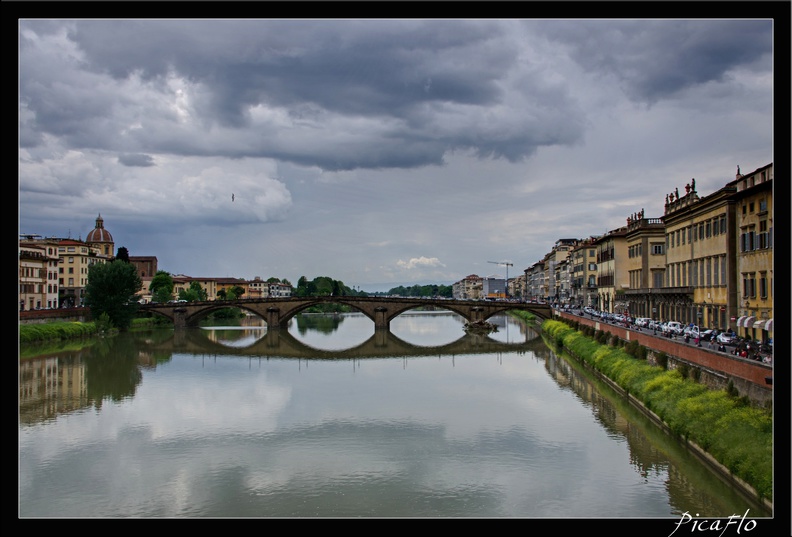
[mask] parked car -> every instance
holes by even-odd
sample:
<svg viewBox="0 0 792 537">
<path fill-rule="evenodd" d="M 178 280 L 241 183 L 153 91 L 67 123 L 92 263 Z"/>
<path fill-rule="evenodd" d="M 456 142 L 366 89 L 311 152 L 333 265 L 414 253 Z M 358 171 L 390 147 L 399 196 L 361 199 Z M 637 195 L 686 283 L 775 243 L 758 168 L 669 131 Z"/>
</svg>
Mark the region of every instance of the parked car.
<svg viewBox="0 0 792 537">
<path fill-rule="evenodd" d="M 701 331 L 699 325 L 687 325 L 683 330 L 683 335 L 690 337 L 692 339 L 694 339 L 701 336 Z"/>
<path fill-rule="evenodd" d="M 669 321 L 666 325 L 664 332 L 670 332 L 674 335 L 678 336 L 683 334 L 684 326 L 680 322 L 674 321 Z"/>
<path fill-rule="evenodd" d="M 702 332 L 701 333 L 701 340 L 704 341 L 709 341 L 714 340 L 714 339 L 719 333 L 720 332 L 716 329 L 709 329 Z"/>
<path fill-rule="evenodd" d="M 717 342 L 722 344 L 731 346 L 736 345 L 737 340 L 736 336 L 730 333 L 726 332 L 722 332 L 715 337 Z"/>
</svg>

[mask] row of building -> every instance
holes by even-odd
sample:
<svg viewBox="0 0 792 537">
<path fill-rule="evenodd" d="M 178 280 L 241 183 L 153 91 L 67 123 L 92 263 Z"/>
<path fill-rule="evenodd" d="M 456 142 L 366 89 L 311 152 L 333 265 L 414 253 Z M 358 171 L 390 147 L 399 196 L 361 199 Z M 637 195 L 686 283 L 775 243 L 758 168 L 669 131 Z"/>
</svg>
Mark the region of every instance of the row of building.
<svg viewBox="0 0 792 537">
<path fill-rule="evenodd" d="M 559 239 L 542 259 L 523 270 L 523 274 L 510 279 L 470 275 L 452 285 L 455 299 L 511 298 L 598 309 L 667 321 L 672 320 L 718 329 L 733 328 L 741 335 L 763 340 L 773 335 L 773 167 L 772 162 L 748 174 L 740 174 L 716 192 L 700 198 L 693 178 L 681 194 L 678 188 L 666 195 L 663 216 L 648 219 L 642 209 L 626 218 L 626 225 L 596 237 Z M 100 214 L 92 231 L 83 239 L 19 235 L 19 304 L 20 310 L 81 306 L 90 265 L 114 259 L 115 246 Z M 174 298 L 197 281 L 211 301 L 223 290 L 240 287 L 247 298 L 291 296 L 292 288 L 286 283 L 230 278 L 200 278 L 174 274 Z M 158 270 L 156 256 L 129 256 L 144 284 L 138 298 L 144 302 L 150 301 L 149 283 Z"/>
<path fill-rule="evenodd" d="M 106 262 L 115 259 L 115 244 L 111 234 L 105 227 L 101 214 L 96 219 L 95 228 L 89 232 L 85 239 L 62 238 L 52 237 L 46 238 L 36 235 L 19 235 L 19 310 L 69 308 L 83 305 L 89 269 L 93 264 Z M 172 275 L 174 286 L 173 298 L 178 298 L 180 291 L 189 289 L 193 282 L 198 282 L 206 293 L 208 300 L 216 300 L 218 292 L 236 287 L 243 288 L 245 298 L 258 298 L 291 296 L 292 287 L 286 283 L 265 281 L 258 277 L 251 280 L 236 278 L 199 278 L 182 275 Z M 143 289 L 137 294 L 142 303 L 151 301 L 150 284 L 158 269 L 156 256 L 129 256 L 129 260 L 137 269 L 143 283 Z"/>
<path fill-rule="evenodd" d="M 772 339 L 773 325 L 773 163 L 743 175 L 738 168 L 735 179 L 709 195 L 700 197 L 693 178 L 681 194 L 678 188 L 666 195 L 663 216 L 648 218 L 642 209 L 626 218 L 626 225 L 603 234 L 582 239 L 559 239 L 542 259 L 525 268 L 522 274 L 508 280 L 471 275 L 453 285 L 454 298 L 498 298 L 502 292 L 516 299 L 582 307 L 588 306 L 598 310 L 668 321 L 672 320 L 723 330 L 731 327 L 740 335 L 757 339 Z"/>
</svg>

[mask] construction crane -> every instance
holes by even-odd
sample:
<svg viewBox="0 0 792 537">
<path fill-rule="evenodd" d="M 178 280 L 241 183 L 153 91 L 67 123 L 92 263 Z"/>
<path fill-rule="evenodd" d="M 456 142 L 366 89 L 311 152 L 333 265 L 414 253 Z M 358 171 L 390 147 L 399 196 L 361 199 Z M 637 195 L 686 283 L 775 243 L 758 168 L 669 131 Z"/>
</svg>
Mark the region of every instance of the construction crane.
<svg viewBox="0 0 792 537">
<path fill-rule="evenodd" d="M 513 263 L 503 261 L 499 262 L 487 261 L 489 263 L 507 267 L 506 268 L 506 277 L 504 290 L 504 294 L 508 296 L 508 280 L 509 282 L 508 275 L 508 267 L 513 266 Z"/>
</svg>

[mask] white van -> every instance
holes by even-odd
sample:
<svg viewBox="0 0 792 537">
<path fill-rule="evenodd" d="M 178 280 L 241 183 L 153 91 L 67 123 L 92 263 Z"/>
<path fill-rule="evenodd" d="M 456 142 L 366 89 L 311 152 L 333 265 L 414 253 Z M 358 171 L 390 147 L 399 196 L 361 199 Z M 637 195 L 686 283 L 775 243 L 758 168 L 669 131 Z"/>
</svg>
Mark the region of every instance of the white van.
<svg viewBox="0 0 792 537">
<path fill-rule="evenodd" d="M 682 335 L 684 330 L 684 326 L 680 322 L 674 321 L 669 321 L 666 325 L 666 331 L 670 332 L 675 335 Z"/>
</svg>

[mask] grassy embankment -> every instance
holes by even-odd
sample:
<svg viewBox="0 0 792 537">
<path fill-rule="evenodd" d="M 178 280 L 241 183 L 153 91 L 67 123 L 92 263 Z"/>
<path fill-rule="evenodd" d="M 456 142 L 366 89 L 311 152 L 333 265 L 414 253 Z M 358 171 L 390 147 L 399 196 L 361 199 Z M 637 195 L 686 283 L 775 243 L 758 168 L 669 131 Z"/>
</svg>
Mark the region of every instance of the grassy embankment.
<svg viewBox="0 0 792 537">
<path fill-rule="evenodd" d="M 24 324 L 19 324 L 19 339 L 20 345 L 35 344 L 50 342 L 60 342 L 71 339 L 76 340 L 99 334 L 100 331 L 95 321 L 85 322 L 73 321 L 75 322 L 59 322 Z M 171 323 L 161 318 L 152 317 L 133 319 L 130 331 L 139 328 L 147 328 Z"/>
<path fill-rule="evenodd" d="M 559 347 L 567 349 L 578 359 L 610 379 L 641 402 L 664 422 L 673 434 L 700 447 L 737 477 L 752 487 L 760 497 L 772 501 L 773 473 L 773 422 L 771 410 L 751 406 L 745 398 L 738 397 L 730 383 L 729 389 L 714 390 L 697 382 L 696 371 L 682 366 L 672 370 L 666 369 L 667 357 L 661 354 L 658 358 L 659 365 L 652 365 L 646 361 L 647 350 L 633 341 L 627 344 L 603 331 L 578 330 L 561 321 L 547 320 L 542 323 L 542 332 Z M 516 311 L 511 313 L 525 320 L 534 319 L 531 314 Z"/>
</svg>

